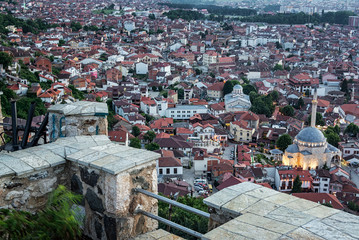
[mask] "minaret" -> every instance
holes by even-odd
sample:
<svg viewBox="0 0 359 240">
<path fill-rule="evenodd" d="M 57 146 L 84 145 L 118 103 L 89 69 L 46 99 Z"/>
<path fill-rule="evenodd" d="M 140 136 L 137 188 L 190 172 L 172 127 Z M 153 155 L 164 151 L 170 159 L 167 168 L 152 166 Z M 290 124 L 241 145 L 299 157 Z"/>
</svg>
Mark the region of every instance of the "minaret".
<svg viewBox="0 0 359 240">
<path fill-rule="evenodd" d="M 355 90 L 354 85 L 353 83 L 352 88 L 351 101 L 354 102 L 355 98 L 354 100 L 355 94 Z"/>
<path fill-rule="evenodd" d="M 3 118 L 1 104 L 1 96 L 3 93 L 4 92 L 0 91 L 0 135 L 4 132 L 3 123 Z M 0 146 L 5 143 L 2 142 L 2 138 L 0 136 Z"/>
<path fill-rule="evenodd" d="M 315 86 L 314 94 L 312 102 L 312 107 L 311 122 L 311 127 L 315 127 L 316 123 L 316 119 L 317 107 L 317 102 L 318 104 L 317 97 L 317 89 Z"/>
</svg>

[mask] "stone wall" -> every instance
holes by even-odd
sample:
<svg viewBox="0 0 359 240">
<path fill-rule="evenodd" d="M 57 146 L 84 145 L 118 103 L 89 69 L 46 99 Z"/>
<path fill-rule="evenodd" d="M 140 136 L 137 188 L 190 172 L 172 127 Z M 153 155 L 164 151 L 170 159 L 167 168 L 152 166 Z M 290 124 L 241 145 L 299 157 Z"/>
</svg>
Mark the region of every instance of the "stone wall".
<svg viewBox="0 0 359 240">
<path fill-rule="evenodd" d="M 44 207 L 47 201 L 49 195 L 59 184 L 68 185 L 68 181 L 69 175 L 67 174 L 66 165 L 62 164 L 55 167 L 45 169 L 18 176 L 9 175 L 0 177 L 0 206 L 4 208 L 9 208 L 34 212 Z"/>
<path fill-rule="evenodd" d="M 71 190 L 84 196 L 82 204 L 85 208 L 85 234 L 93 239 L 105 239 L 109 240 L 120 239 L 128 239 L 137 235 L 151 231 L 157 228 L 157 222 L 149 218 L 133 213 L 137 206 L 141 205 L 142 209 L 157 215 L 157 200 L 141 194 L 133 194 L 133 188 L 138 187 L 153 192 L 157 192 L 157 185 L 154 179 L 157 178 L 155 164 L 150 163 L 127 171 L 117 175 L 113 175 L 96 169 L 84 167 L 80 165 L 73 164 L 71 168 L 72 175 L 71 180 Z"/>
<path fill-rule="evenodd" d="M 49 124 L 48 122 L 49 137 L 51 142 L 61 137 L 83 136 L 90 135 L 108 135 L 108 126 L 107 119 L 108 111 L 106 103 L 80 101 L 72 104 L 68 104 L 64 105 L 60 104 L 59 105 L 55 105 L 49 108 Z"/>
<path fill-rule="evenodd" d="M 82 136 L 59 138 L 55 142 L 10 153 L 1 153 L 0 158 L 0 207 L 36 212 L 42 209 L 47 201 L 49 194 L 60 184 L 65 185 L 74 192 L 83 196 L 80 208 L 80 213 L 84 214 L 84 234 L 94 239 L 112 240 L 117 239 L 128 239 L 143 233 L 157 229 L 157 222 L 140 214 L 135 214 L 135 209 L 139 207 L 146 211 L 157 215 L 157 200 L 142 194 L 135 194 L 132 189 L 140 188 L 157 193 L 157 180 L 156 161 L 159 157 L 159 154 L 140 149 L 136 149 L 112 143 L 107 136 L 100 135 L 98 136 Z"/>
</svg>

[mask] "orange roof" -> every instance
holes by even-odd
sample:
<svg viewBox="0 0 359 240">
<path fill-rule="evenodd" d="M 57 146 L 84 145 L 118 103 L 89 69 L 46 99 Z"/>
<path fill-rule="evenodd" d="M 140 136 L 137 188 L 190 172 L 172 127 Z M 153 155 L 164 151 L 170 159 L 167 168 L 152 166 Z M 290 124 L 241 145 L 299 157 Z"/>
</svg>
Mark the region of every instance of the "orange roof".
<svg viewBox="0 0 359 240">
<path fill-rule="evenodd" d="M 191 130 L 186 128 L 177 128 L 176 131 L 177 134 L 192 134 L 195 132 Z"/>
<path fill-rule="evenodd" d="M 169 134 L 162 132 L 158 134 L 157 133 L 156 138 L 170 138 L 171 137 L 170 134 Z"/>
</svg>

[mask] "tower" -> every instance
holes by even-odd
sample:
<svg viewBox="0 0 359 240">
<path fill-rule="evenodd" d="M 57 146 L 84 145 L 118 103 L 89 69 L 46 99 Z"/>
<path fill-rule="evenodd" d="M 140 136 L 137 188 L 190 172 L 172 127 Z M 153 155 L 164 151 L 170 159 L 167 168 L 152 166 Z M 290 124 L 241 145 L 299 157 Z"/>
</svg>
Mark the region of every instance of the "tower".
<svg viewBox="0 0 359 240">
<path fill-rule="evenodd" d="M 1 133 L 2 135 L 4 131 L 3 124 L 3 118 L 1 104 L 1 96 L 3 93 L 4 92 L 0 91 L 0 135 L 1 137 Z M 0 147 L 3 143 L 4 144 L 2 141 L 2 139 L 0 136 Z"/>
<path fill-rule="evenodd" d="M 311 122 L 311 127 L 315 127 L 316 123 L 316 119 L 317 107 L 317 102 L 318 104 L 317 97 L 317 88 L 315 88 L 314 93 L 313 99 L 312 102 L 312 107 Z"/>
<path fill-rule="evenodd" d="M 352 86 L 351 101 L 354 102 L 355 98 L 354 100 L 355 95 L 355 91 L 354 84 Z"/>
</svg>

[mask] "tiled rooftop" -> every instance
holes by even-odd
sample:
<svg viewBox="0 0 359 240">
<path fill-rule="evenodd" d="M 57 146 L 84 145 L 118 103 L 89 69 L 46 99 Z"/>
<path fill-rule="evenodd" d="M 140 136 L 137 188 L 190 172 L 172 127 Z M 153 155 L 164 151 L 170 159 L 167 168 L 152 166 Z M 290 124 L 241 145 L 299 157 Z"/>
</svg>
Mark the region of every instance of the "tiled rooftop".
<svg viewBox="0 0 359 240">
<path fill-rule="evenodd" d="M 112 174 L 116 174 L 142 164 L 158 159 L 160 155 L 156 153 L 144 150 L 131 148 L 113 143 L 104 135 L 96 136 L 81 136 L 61 138 L 55 142 L 30 148 L 15 152 L 3 153 L 0 156 L 0 177 L 10 175 L 20 175 L 62 164 L 67 160 L 79 163 L 81 165 L 88 166 L 102 170 Z"/>
<path fill-rule="evenodd" d="M 218 227 L 203 236 L 209 239 L 272 239 L 358 239 L 359 233 L 359 217 L 345 212 L 328 207 L 267 188 L 253 183 L 245 182 L 227 188 L 203 200 L 207 205 L 214 208 L 237 216 L 236 218 Z"/>
</svg>

